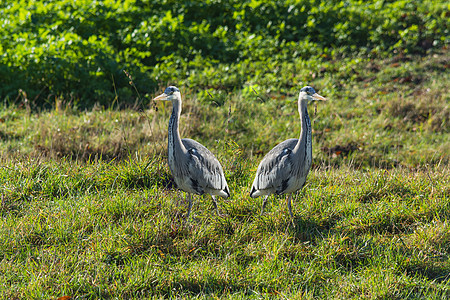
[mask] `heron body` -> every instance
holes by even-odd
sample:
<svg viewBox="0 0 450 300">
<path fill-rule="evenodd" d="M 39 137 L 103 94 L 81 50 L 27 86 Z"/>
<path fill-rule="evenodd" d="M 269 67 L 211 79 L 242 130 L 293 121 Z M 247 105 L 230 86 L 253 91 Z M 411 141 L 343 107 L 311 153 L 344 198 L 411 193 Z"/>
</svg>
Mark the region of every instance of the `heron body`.
<svg viewBox="0 0 450 300">
<path fill-rule="evenodd" d="M 291 206 L 291 197 L 293 193 L 304 187 L 312 162 L 312 132 L 311 123 L 307 109 L 307 105 L 309 101 L 318 100 L 326 100 L 325 98 L 317 94 L 312 87 L 307 86 L 301 89 L 298 100 L 298 109 L 301 121 L 301 131 L 299 139 L 289 139 L 279 144 L 269 151 L 260 163 L 254 180 L 250 194 L 251 197 L 265 196 L 261 213 L 262 214 L 266 205 L 268 196 L 272 194 L 289 194 L 288 201 L 289 214 L 293 217 Z"/>
<path fill-rule="evenodd" d="M 213 203 L 219 215 L 215 196 L 229 197 L 230 193 L 223 171 L 222 167 L 217 159 L 208 149 L 198 142 L 191 139 L 181 139 L 179 132 L 179 120 L 181 113 L 182 101 L 179 89 L 173 86 L 167 87 L 164 93 L 153 100 L 168 100 L 172 102 L 173 108 L 169 122 L 168 133 L 168 165 L 178 188 L 186 192 L 189 204 L 186 220 L 188 219 L 192 206 L 191 193 L 202 195 L 206 193 L 211 195 L 213 199 Z"/>
</svg>

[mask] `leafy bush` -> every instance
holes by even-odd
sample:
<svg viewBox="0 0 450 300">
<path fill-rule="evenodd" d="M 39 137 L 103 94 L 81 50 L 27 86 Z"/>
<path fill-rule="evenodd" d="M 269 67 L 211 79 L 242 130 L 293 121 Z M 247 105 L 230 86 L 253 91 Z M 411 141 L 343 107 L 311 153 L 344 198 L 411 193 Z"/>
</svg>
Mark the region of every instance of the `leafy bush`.
<svg viewBox="0 0 450 300">
<path fill-rule="evenodd" d="M 122 71 L 127 70 L 133 77 L 133 82 L 142 94 L 153 92 L 162 85 L 173 84 L 190 86 L 198 89 L 211 88 L 231 91 L 256 82 L 268 90 L 279 89 L 289 92 L 296 84 L 294 74 L 309 61 L 319 65 L 337 57 L 363 55 L 386 57 L 400 53 L 419 53 L 448 44 L 447 6 L 437 1 L 412 2 L 404 0 L 394 1 L 324 1 L 308 0 L 264 1 L 255 0 L 239 1 L 214 0 L 181 2 L 172 0 L 156 1 L 123 0 L 119 1 L 22 1 L 0 3 L 0 49 L 2 54 L 0 58 L 1 97 L 16 101 L 20 98 L 19 90 L 25 91 L 32 105 L 39 106 L 52 102 L 54 97 L 67 99 L 82 107 L 96 104 L 109 105 L 117 95 L 122 102 L 134 104 L 136 96 L 130 88 L 129 80 Z M 303 81 L 311 80 L 306 72 L 300 75 Z"/>
</svg>

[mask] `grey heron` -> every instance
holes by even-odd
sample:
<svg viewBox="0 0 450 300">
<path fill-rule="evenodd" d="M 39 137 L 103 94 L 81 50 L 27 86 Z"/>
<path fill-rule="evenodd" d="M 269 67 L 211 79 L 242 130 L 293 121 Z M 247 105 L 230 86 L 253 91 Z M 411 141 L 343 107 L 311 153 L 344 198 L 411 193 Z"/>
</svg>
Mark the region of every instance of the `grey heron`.
<svg viewBox="0 0 450 300">
<path fill-rule="evenodd" d="M 221 164 L 211 152 L 201 144 L 194 140 L 190 139 L 181 139 L 179 132 L 179 120 L 182 108 L 182 102 L 180 90 L 174 86 L 168 86 L 163 93 L 152 100 L 166 100 L 172 102 L 173 108 L 168 127 L 168 165 L 177 187 L 187 193 L 188 207 L 188 211 L 185 220 L 189 218 L 192 206 L 191 193 L 202 195 L 206 193 L 212 196 L 214 206 L 219 216 L 219 212 L 215 196 L 220 196 L 226 198 L 230 196 L 229 190 Z"/>
<path fill-rule="evenodd" d="M 293 218 L 291 203 L 292 192 L 293 193 L 301 189 L 305 184 L 312 162 L 312 135 L 311 124 L 307 109 L 307 105 L 309 101 L 318 100 L 327 100 L 322 96 L 317 94 L 313 88 L 309 86 L 305 86 L 300 91 L 298 99 L 298 109 L 301 121 L 301 130 L 299 139 L 289 139 L 279 144 L 269 151 L 260 163 L 257 170 L 250 194 L 252 198 L 265 195 L 262 207 L 261 214 L 263 214 L 269 195 L 274 194 L 289 194 L 287 202 L 291 218 Z"/>
</svg>

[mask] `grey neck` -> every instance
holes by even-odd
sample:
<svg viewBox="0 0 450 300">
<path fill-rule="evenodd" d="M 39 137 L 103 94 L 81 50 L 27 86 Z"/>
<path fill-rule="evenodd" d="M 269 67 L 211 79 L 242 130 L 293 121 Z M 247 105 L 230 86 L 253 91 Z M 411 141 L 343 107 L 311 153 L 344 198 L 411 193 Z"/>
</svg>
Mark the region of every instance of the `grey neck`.
<svg viewBox="0 0 450 300">
<path fill-rule="evenodd" d="M 172 101 L 173 105 L 172 115 L 169 121 L 168 136 L 168 148 L 169 154 L 176 152 L 181 152 L 186 153 L 186 149 L 182 143 L 179 132 L 179 120 L 181 113 L 181 99 L 177 99 Z"/>
<path fill-rule="evenodd" d="M 298 107 L 298 109 L 301 121 L 301 130 L 299 139 L 294 149 L 294 152 L 297 152 L 300 148 L 304 148 L 307 152 L 311 152 L 312 150 L 312 133 L 311 122 L 308 114 L 307 107 L 307 100 L 299 100 Z"/>
</svg>

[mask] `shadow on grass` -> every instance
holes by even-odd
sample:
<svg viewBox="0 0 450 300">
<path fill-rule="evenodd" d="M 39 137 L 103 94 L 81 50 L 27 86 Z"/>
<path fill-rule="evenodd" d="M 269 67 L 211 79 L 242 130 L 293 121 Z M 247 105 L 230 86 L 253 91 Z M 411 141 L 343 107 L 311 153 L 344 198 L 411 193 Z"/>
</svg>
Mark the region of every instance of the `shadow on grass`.
<svg viewBox="0 0 450 300">
<path fill-rule="evenodd" d="M 217 278 L 198 279 L 194 278 L 189 278 L 187 279 L 183 279 L 172 281 L 167 285 L 161 286 L 161 291 L 157 292 L 164 292 L 169 295 L 173 294 L 175 295 L 179 295 L 179 293 L 185 293 L 193 295 L 224 295 L 232 293 L 242 292 L 244 296 L 249 296 L 253 294 L 253 287 L 252 289 L 247 285 L 228 281 L 223 279 Z M 266 286 L 259 286 L 255 290 L 261 291 L 265 290 L 269 290 L 269 294 L 271 289 Z"/>
<path fill-rule="evenodd" d="M 294 216 L 294 219 L 291 221 L 286 221 L 286 224 L 291 223 L 290 231 L 293 237 L 300 242 L 310 242 L 314 244 L 318 239 L 325 239 L 340 230 L 336 228 L 336 224 L 340 221 L 342 217 L 338 215 L 333 215 L 323 219 L 317 220 L 311 218 L 307 218 L 300 216 Z"/>
<path fill-rule="evenodd" d="M 15 217 L 19 217 L 23 216 L 23 211 L 24 207 L 28 205 L 29 200 L 23 200 L 24 197 L 19 198 L 17 197 L 11 197 L 7 195 L 1 194 L 0 198 L 1 196 L 0 202 L 1 200 L 0 209 L 0 217 L 5 217 L 8 215 L 14 216 Z"/>
<path fill-rule="evenodd" d="M 7 132 L 0 130 L 0 140 L 2 141 L 13 140 L 15 141 L 23 138 L 24 137 L 15 133 Z"/>
<path fill-rule="evenodd" d="M 258 218 L 260 219 L 255 218 L 256 228 L 261 233 L 268 233 L 277 234 L 284 233 L 290 235 L 297 242 L 309 242 L 314 243 L 317 238 L 321 239 L 328 235 L 328 233 L 332 228 L 335 221 L 325 222 L 315 220 L 311 218 L 306 218 L 299 216 L 294 216 L 294 219 L 290 219 L 288 216 L 284 216 L 280 219 L 272 218 L 264 215 Z"/>
<path fill-rule="evenodd" d="M 438 283 L 442 283 L 450 280 L 450 267 L 448 263 L 447 264 L 448 256 L 442 259 L 446 261 L 441 261 L 433 263 L 421 262 L 416 262 L 406 266 L 405 271 L 409 276 L 413 277 L 418 276 L 426 278 L 428 280 L 433 281 Z"/>
<path fill-rule="evenodd" d="M 150 283 L 143 286 L 142 285 L 135 289 L 131 295 L 150 296 L 159 295 L 160 298 L 188 298 L 191 296 L 196 298 L 200 296 L 216 298 L 219 296 L 225 296 L 231 294 L 238 294 L 242 297 L 250 297 L 255 295 L 255 292 L 259 294 L 277 295 L 279 293 L 273 288 L 259 284 L 257 287 L 233 282 L 218 278 L 209 278 L 205 279 L 201 278 L 184 278 L 178 279 L 166 278 L 162 280 L 155 280 Z"/>
</svg>

